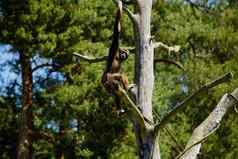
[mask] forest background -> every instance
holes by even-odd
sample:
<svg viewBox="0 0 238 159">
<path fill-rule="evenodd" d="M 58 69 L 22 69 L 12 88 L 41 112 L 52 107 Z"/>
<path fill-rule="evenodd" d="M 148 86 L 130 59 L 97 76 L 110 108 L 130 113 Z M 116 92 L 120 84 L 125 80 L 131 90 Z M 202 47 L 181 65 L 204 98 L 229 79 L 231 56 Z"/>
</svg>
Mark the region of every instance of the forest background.
<svg viewBox="0 0 238 159">
<path fill-rule="evenodd" d="M 110 0 L 29 0 L 24 4 L 17 0 L 1 0 L 0 5 L 0 63 L 1 67 L 0 80 L 0 159 L 16 158 L 19 135 L 22 133 L 20 117 L 24 92 L 21 87 L 28 84 L 25 79 L 32 80 L 32 103 L 24 103 L 31 105 L 31 129 L 35 132 L 31 147 L 31 154 L 33 158 L 47 159 L 74 158 L 133 159 L 137 157 L 136 144 L 132 126 L 127 120 L 116 112 L 114 100 L 103 88 L 100 82 L 105 63 L 91 63 L 79 59 L 72 54 L 76 52 L 85 55 L 98 57 L 107 55 L 112 35 L 115 12 L 115 4 Z M 184 71 L 174 66 L 161 63 L 155 64 L 155 87 L 153 97 L 154 108 L 161 116 L 192 92 L 204 84 L 230 71 L 234 76 L 230 82 L 220 85 L 193 99 L 166 127 L 165 131 L 161 132 L 160 141 L 161 157 L 166 159 L 173 158 L 179 153 L 179 146 L 184 147 L 192 131 L 211 111 L 224 93 L 232 91 L 238 84 L 237 68 L 238 56 L 238 4 L 236 0 L 211 1 L 203 0 L 192 1 L 180 0 L 157 0 L 153 7 L 152 20 L 152 32 L 153 38 L 172 46 L 177 45 L 181 46 L 179 53 L 170 52 L 162 49 L 155 49 L 156 58 L 170 59 L 182 63 Z M 225 117 L 219 129 L 207 139 L 198 158 L 233 159 L 238 156 L 238 143 L 237 114 L 236 110 L 231 110 Z M 134 46 L 133 27 L 128 17 L 124 14 L 121 40 L 122 46 L 130 48 Z M 133 53 L 122 67 L 129 76 L 129 80 L 133 82 Z M 175 139 L 167 131 L 172 132 Z M 28 76 L 23 76 L 24 72 Z"/>
</svg>

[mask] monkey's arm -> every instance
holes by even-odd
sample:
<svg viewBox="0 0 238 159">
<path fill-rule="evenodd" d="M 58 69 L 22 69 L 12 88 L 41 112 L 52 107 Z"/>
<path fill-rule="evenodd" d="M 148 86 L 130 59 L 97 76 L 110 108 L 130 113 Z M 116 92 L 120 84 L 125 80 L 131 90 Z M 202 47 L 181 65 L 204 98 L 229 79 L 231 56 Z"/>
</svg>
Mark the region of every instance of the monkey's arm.
<svg viewBox="0 0 238 159">
<path fill-rule="evenodd" d="M 120 85 L 120 87 L 121 85 L 123 89 L 127 90 L 128 88 L 129 82 L 127 76 L 122 73 L 106 73 L 103 75 L 102 82 L 104 86 L 107 90 L 107 91 L 112 93 L 115 94 L 112 92 L 115 92 L 116 88 L 114 84 L 116 80 Z"/>
<path fill-rule="evenodd" d="M 116 16 L 114 25 L 114 29 L 113 33 L 112 42 L 109 52 L 109 55 L 107 60 L 107 64 L 106 71 L 108 72 L 110 71 L 112 66 L 113 60 L 115 60 L 117 52 L 118 52 L 119 48 L 119 43 L 121 27 L 121 23 L 120 20 L 121 22 L 122 12 L 122 2 L 120 1 L 118 1 L 118 7 Z"/>
</svg>

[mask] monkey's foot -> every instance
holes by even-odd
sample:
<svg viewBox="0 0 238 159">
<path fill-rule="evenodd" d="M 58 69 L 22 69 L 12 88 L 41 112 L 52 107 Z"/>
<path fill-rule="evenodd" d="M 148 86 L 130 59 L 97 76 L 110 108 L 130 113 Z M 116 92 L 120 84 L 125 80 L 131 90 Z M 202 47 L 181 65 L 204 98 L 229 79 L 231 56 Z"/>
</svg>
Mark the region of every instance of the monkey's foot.
<svg viewBox="0 0 238 159">
<path fill-rule="evenodd" d="M 119 109 L 121 110 L 117 110 L 117 115 L 120 116 L 124 115 L 126 112 L 124 109 Z"/>
</svg>

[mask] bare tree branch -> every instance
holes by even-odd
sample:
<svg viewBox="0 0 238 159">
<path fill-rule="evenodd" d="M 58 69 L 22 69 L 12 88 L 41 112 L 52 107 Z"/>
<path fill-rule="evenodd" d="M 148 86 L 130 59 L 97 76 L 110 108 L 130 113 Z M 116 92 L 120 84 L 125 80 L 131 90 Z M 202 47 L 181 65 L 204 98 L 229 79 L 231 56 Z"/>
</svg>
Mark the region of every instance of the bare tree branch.
<svg viewBox="0 0 238 159">
<path fill-rule="evenodd" d="M 211 82 L 203 86 L 199 89 L 186 98 L 181 102 L 179 103 L 169 112 L 161 119 L 161 121 L 158 125 L 158 129 L 164 126 L 172 117 L 176 115 L 177 112 L 181 109 L 189 102 L 195 97 L 200 94 L 204 92 L 205 92 L 211 88 L 212 88 L 218 85 L 228 81 L 232 78 L 232 74 L 230 73 L 228 73 Z"/>
<path fill-rule="evenodd" d="M 75 52 L 73 52 L 73 55 L 78 57 L 83 60 L 88 61 L 90 63 L 94 63 L 103 62 L 107 60 L 108 58 L 108 56 L 95 57 L 91 56 L 83 55 L 79 53 Z M 127 47 L 120 47 L 120 50 L 124 50 L 128 51 L 133 50 L 136 48 L 129 46 L 125 46 Z"/>
<path fill-rule="evenodd" d="M 234 104 L 238 104 L 238 88 L 237 88 L 230 94 L 226 94 L 222 97 L 220 101 L 214 109 L 204 121 L 194 130 L 192 135 L 187 144 L 183 153 L 178 156 L 178 158 L 187 159 L 196 159 L 198 154 L 199 154 L 201 147 L 201 143 L 220 126 L 222 119 L 227 112 Z"/>
<path fill-rule="evenodd" d="M 32 71 L 33 72 L 37 71 L 37 70 L 42 68 L 45 67 L 59 67 L 61 66 L 53 63 L 45 63 L 40 65 L 39 65 L 33 68 Z"/>
<path fill-rule="evenodd" d="M 108 59 L 108 56 L 96 57 L 92 57 L 84 55 L 74 52 L 73 55 L 74 55 L 82 59 L 91 63 L 103 62 L 104 61 Z"/>
<path fill-rule="evenodd" d="M 154 125 L 152 122 L 145 118 L 139 109 L 135 104 L 132 99 L 131 99 L 127 93 L 120 85 L 118 81 L 114 81 L 115 88 L 118 88 L 115 91 L 116 94 L 124 104 L 124 108 L 130 116 L 132 116 L 140 125 L 142 129 L 142 133 L 143 133 L 147 130 L 153 129 Z"/>
<path fill-rule="evenodd" d="M 163 63 L 175 65 L 175 66 L 184 71 L 185 71 L 184 67 L 182 66 L 183 65 L 178 62 L 172 60 L 166 59 L 155 59 L 154 61 L 155 65 L 157 63 L 161 63 L 162 62 Z"/>
<path fill-rule="evenodd" d="M 182 152 L 184 148 L 183 147 L 179 142 L 176 137 L 172 130 L 165 126 L 164 129 L 164 130 L 170 137 L 174 142 L 176 145 L 175 149 L 178 153 Z M 158 121 L 162 120 L 161 119 L 160 115 L 158 114 L 156 110 L 153 110 L 154 116 L 155 114 L 155 119 Z"/>
<path fill-rule="evenodd" d="M 107 60 L 108 58 L 108 56 L 96 57 L 89 56 L 83 55 L 75 52 L 72 54 L 84 60 L 89 62 L 90 63 L 94 63 L 103 62 Z M 156 63 L 160 63 L 160 62 L 169 64 L 173 64 L 174 65 L 180 69 L 184 71 L 184 67 L 179 63 L 175 61 L 166 59 L 155 59 L 154 62 Z M 49 67 L 53 65 L 51 64 L 44 64 L 40 65 L 33 69 L 34 71 L 42 67 Z M 131 50 L 135 48 L 130 47 L 126 47 L 124 48 L 129 48 L 125 50 L 131 49 Z"/>
<path fill-rule="evenodd" d="M 161 42 L 157 42 L 153 44 L 153 47 L 156 48 L 161 47 L 167 50 L 169 51 L 167 52 L 179 52 L 181 47 L 178 45 L 173 46 L 169 46 Z"/>
</svg>

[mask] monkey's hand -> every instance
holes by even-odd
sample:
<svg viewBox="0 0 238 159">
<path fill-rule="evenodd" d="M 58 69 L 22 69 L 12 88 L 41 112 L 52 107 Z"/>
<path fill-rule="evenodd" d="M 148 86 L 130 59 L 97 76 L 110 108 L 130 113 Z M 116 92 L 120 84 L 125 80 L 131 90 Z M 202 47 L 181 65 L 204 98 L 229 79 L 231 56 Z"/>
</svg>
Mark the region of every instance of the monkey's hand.
<svg viewBox="0 0 238 159">
<path fill-rule="evenodd" d="M 104 76 L 102 80 L 104 87 L 111 93 L 115 91 L 116 88 L 117 90 L 116 86 L 118 84 L 121 86 L 124 87 L 122 88 L 126 90 L 128 89 L 128 85 L 129 85 L 128 79 L 126 75 L 121 73 L 107 73 L 105 74 L 104 75 Z M 117 83 L 116 85 L 115 84 L 116 83 Z"/>
</svg>

